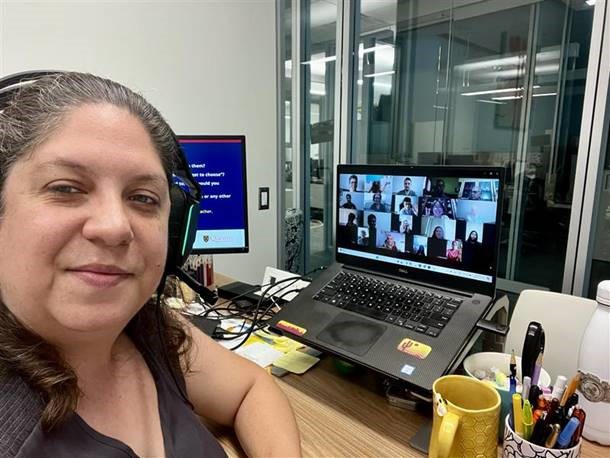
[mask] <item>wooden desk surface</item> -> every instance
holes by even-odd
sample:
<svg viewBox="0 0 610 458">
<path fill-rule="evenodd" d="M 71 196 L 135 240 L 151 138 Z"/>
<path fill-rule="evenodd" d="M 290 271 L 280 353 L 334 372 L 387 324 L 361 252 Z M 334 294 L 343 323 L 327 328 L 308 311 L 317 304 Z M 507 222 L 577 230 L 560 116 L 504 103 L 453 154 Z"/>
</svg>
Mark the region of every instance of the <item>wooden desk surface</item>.
<svg viewBox="0 0 610 458">
<path fill-rule="evenodd" d="M 409 446 L 409 440 L 427 419 L 424 414 L 395 407 L 388 404 L 375 377 L 371 377 L 366 373 L 347 376 L 339 374 L 335 368 L 331 357 L 326 356 L 313 368 L 303 375 L 290 374 L 276 380 L 289 399 L 296 416 L 301 436 L 302 453 L 304 457 L 419 457 L 426 456 Z M 206 422 L 230 456 L 245 457 L 232 430 L 212 425 Z M 581 453 L 582 457 L 610 458 L 610 448 L 584 441 Z M 500 446 L 497 455 L 502 456 Z"/>
</svg>

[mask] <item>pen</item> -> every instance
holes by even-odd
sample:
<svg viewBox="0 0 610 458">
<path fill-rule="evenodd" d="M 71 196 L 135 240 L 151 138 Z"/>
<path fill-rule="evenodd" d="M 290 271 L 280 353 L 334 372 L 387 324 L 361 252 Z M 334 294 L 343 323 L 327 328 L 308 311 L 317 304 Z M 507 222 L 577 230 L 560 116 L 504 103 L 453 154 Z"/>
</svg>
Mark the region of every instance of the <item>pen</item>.
<svg viewBox="0 0 610 458">
<path fill-rule="evenodd" d="M 521 402 L 521 394 L 512 394 L 513 411 L 514 429 L 518 436 L 523 437 L 524 433 L 523 428 L 523 412 Z"/>
<path fill-rule="evenodd" d="M 529 441 L 533 431 L 532 407 L 529 400 L 525 399 L 523 406 L 523 434 L 524 432 L 523 438 Z"/>
<path fill-rule="evenodd" d="M 580 423 L 579 419 L 575 417 L 572 417 L 563 429 L 559 435 L 557 440 L 556 447 L 560 449 L 568 448 L 571 442 L 572 438 Z"/>
<path fill-rule="evenodd" d="M 537 385 L 539 379 L 540 371 L 542 364 L 543 356 L 543 352 L 539 353 L 535 363 L 534 368 L 531 379 L 531 384 L 533 385 Z"/>
<path fill-rule="evenodd" d="M 577 404 L 571 416 L 579 419 L 579 425 L 575 433 L 572 438 L 571 446 L 575 445 L 579 442 L 584 426 L 586 418 L 586 414 L 583 409 L 582 409 Z"/>
<path fill-rule="evenodd" d="M 514 350 L 514 348 L 511 353 L 511 355 L 509 367 L 510 373 L 513 376 L 511 377 L 516 377 L 517 373 L 516 368 L 516 360 Z"/>
<path fill-rule="evenodd" d="M 529 399 L 529 393 L 531 385 L 531 378 L 527 376 L 525 376 L 524 378 L 523 376 L 522 391 L 522 397 L 525 401 L 525 399 Z M 536 403 L 532 403 L 530 400 L 530 404 L 533 406 L 537 404 Z"/>
<path fill-rule="evenodd" d="M 554 447 L 557 440 L 559 434 L 560 428 L 559 424 L 553 424 L 552 427 L 552 431 L 548 438 L 546 439 L 545 446 L 548 448 L 552 448 Z"/>
<path fill-rule="evenodd" d="M 509 392 L 512 394 L 516 393 L 516 380 L 515 376 L 511 374 L 509 377 Z"/>
<path fill-rule="evenodd" d="M 571 380 L 567 387 L 564 391 L 563 395 L 561 399 L 560 406 L 564 407 L 566 404 L 571 395 L 574 394 L 580 382 L 580 373 L 577 373 Z"/>
</svg>

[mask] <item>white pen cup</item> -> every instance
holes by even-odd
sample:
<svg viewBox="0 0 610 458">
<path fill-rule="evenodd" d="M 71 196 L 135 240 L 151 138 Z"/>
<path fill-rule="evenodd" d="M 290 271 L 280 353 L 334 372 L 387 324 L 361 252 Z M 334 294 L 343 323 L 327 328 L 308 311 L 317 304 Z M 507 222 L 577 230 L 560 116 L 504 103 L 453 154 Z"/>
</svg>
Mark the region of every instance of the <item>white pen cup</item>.
<svg viewBox="0 0 610 458">
<path fill-rule="evenodd" d="M 502 452 L 502 458 L 537 458 L 541 457 L 548 458 L 576 458 L 580 457 L 580 453 L 582 438 L 574 447 L 562 449 L 553 449 L 531 443 L 518 435 L 511 426 L 511 414 L 505 416 L 504 427 L 504 434 Z"/>
</svg>

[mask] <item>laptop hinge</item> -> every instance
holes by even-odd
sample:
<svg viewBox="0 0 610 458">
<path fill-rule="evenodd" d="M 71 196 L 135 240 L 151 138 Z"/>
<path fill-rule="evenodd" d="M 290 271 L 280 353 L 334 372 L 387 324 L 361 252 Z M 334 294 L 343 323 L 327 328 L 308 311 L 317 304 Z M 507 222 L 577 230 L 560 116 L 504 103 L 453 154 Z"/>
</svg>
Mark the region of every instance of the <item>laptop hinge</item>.
<svg viewBox="0 0 610 458">
<path fill-rule="evenodd" d="M 374 275 L 386 278 L 393 280 L 402 282 L 406 282 L 419 285 L 428 288 L 436 290 L 441 290 L 446 292 L 455 294 L 467 297 L 472 297 L 475 295 L 469 292 L 457 290 L 440 286 L 435 284 L 430 284 L 428 283 L 391 275 L 389 274 L 363 269 L 353 266 L 348 266 L 343 264 L 342 267 L 345 270 L 350 270 L 360 272 L 369 275 Z"/>
</svg>

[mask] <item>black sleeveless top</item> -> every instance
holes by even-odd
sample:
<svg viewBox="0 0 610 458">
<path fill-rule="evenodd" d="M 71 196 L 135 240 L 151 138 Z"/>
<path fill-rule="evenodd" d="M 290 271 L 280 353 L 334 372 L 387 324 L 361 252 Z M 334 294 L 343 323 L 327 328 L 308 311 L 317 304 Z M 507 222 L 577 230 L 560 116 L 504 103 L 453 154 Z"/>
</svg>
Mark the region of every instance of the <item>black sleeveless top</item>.
<svg viewBox="0 0 610 458">
<path fill-rule="evenodd" d="M 119 440 L 104 435 L 91 428 L 76 412 L 66 421 L 46 435 L 41 429 L 40 417 L 44 405 L 39 395 L 18 377 L 6 377 L 0 380 L 0 457 L 70 458 L 75 457 L 124 458 L 138 457 L 131 448 Z M 224 451 L 212 435 L 202 424 L 187 402 L 183 399 L 166 365 L 161 363 L 157 355 L 143 354 L 154 379 L 157 391 L 158 404 L 166 458 L 197 457 L 227 457 Z"/>
</svg>

